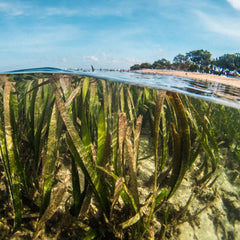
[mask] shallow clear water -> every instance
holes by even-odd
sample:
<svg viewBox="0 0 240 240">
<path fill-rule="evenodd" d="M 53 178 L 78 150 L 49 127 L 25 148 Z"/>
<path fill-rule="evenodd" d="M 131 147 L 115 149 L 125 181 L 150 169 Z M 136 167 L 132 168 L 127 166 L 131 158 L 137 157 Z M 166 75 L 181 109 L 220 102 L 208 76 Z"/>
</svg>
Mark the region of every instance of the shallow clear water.
<svg viewBox="0 0 240 240">
<path fill-rule="evenodd" d="M 203 81 L 198 81 L 183 77 L 152 74 L 145 74 L 123 71 L 103 71 L 87 72 L 71 70 L 65 70 L 54 68 L 45 67 L 47 68 L 36 68 L 2 72 L 3 73 L 15 74 L 20 73 L 52 73 L 73 74 L 98 78 L 106 80 L 114 81 L 131 84 L 158 89 L 166 90 L 184 94 L 195 97 L 203 99 L 209 101 L 222 104 L 233 107 L 240 108 L 240 88 L 234 87 L 227 85 L 215 82 Z"/>
<path fill-rule="evenodd" d="M 0 169 L 8 174 L 0 175 L 1 194 L 0 199 L 4 206 L 8 204 L 10 197 L 8 192 L 3 190 L 3 179 L 11 179 L 10 173 L 14 164 L 10 166 L 9 157 L 17 153 L 29 182 L 33 183 L 28 190 L 24 188 L 24 180 L 21 184 L 23 195 L 34 190 L 39 202 L 44 201 L 42 177 L 47 182 L 54 172 L 54 193 L 65 184 L 67 175 L 73 180 L 76 174 L 73 170 L 76 163 L 83 171 L 77 169 L 79 181 L 69 183 L 69 190 L 56 208 L 59 216 L 51 218 L 52 236 L 59 225 L 59 240 L 70 234 L 87 236 L 88 230 L 93 234 L 110 234 L 108 239 L 122 239 L 129 236 L 136 240 L 144 231 L 142 224 L 150 228 L 147 234 L 149 239 L 158 239 L 165 234 L 165 239 L 189 240 L 196 239 L 203 240 L 240 239 L 240 101 L 240 89 L 213 82 L 197 81 L 185 78 L 127 72 L 104 71 L 94 72 L 67 71 L 51 68 L 39 68 L 0 73 L 0 127 L 1 153 Z M 84 194 L 86 185 L 96 188 L 91 206 L 85 217 L 92 220 L 83 222 L 84 227 L 74 217 L 71 230 L 58 220 L 62 217 L 70 217 L 69 212 L 74 211 L 76 199 L 76 185 L 87 202 L 92 193 Z M 112 210 L 100 214 L 101 196 Z M 126 195 L 120 195 L 119 188 L 124 183 L 131 194 L 126 200 Z M 149 227 L 147 223 L 153 202 L 156 203 L 154 211 L 156 211 Z M 7 222 L 8 212 L 2 210 L 0 216 L 9 226 L 2 229 L 11 229 L 11 225 Z M 34 230 L 23 221 L 24 228 L 29 230 L 28 237 L 32 237 Z M 21 201 L 27 205 L 32 201 L 37 205 L 36 199 L 32 197 L 26 201 L 26 196 Z M 132 210 L 137 206 L 143 221 L 138 221 L 140 217 Z M 136 223 L 127 220 L 135 218 Z M 13 135 L 14 141 L 8 144 Z M 101 181 L 94 183 L 99 176 Z M 53 186 L 48 182 L 45 187 Z M 32 225 L 37 225 L 34 218 Z M 27 213 L 24 207 L 23 215 Z"/>
</svg>

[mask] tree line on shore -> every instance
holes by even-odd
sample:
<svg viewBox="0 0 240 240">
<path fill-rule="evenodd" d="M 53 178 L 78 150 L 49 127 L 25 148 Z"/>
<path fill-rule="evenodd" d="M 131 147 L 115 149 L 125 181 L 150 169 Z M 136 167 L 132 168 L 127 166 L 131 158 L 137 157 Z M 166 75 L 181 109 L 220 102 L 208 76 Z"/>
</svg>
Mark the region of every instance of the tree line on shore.
<svg viewBox="0 0 240 240">
<path fill-rule="evenodd" d="M 178 70 L 196 72 L 209 73 L 222 75 L 223 74 L 229 76 L 229 75 L 236 76 L 240 76 L 240 53 L 228 54 L 224 54 L 224 55 L 214 59 L 212 59 L 212 55 L 209 51 L 201 49 L 202 50 L 194 50 L 189 52 L 185 54 L 179 54 L 173 58 L 173 62 L 172 63 L 168 60 L 164 58 L 156 61 L 152 64 L 145 62 L 140 64 L 136 64 L 130 67 L 130 70 L 151 69 L 165 69 Z"/>
</svg>

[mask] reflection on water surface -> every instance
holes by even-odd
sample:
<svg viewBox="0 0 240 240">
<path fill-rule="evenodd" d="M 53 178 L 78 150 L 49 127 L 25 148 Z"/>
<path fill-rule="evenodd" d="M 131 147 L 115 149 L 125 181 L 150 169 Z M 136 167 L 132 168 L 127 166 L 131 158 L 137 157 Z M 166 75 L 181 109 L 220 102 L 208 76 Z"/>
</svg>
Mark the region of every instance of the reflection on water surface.
<svg viewBox="0 0 240 240">
<path fill-rule="evenodd" d="M 214 82 L 198 80 L 194 80 L 187 78 L 180 77 L 167 75 L 149 74 L 145 74 L 126 71 L 104 71 L 86 72 L 70 70 L 68 71 L 60 69 L 52 68 L 35 68 L 31 69 L 26 69 L 7 72 L 10 73 L 32 73 L 36 72 L 47 73 L 53 73 L 74 74 L 93 77 L 102 79 L 109 80 L 131 84 L 159 89 L 167 90 L 185 94 L 210 101 L 230 106 L 240 108 L 239 100 L 239 96 L 240 88 L 234 87 L 233 86 Z"/>
</svg>

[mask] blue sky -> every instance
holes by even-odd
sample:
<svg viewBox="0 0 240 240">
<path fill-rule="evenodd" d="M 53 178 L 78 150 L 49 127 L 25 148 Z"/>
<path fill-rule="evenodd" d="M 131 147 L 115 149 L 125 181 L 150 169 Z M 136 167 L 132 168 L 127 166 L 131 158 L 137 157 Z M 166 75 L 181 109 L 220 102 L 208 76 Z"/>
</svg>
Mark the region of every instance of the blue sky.
<svg viewBox="0 0 240 240">
<path fill-rule="evenodd" d="M 0 71 L 23 68 L 40 67 L 46 66 L 64 68 L 88 68 L 92 65 L 98 68 L 128 68 L 136 63 L 147 62 L 153 63 L 157 59 L 166 58 L 171 61 L 177 54 L 199 49 L 205 49 L 209 51 L 216 57 L 229 53 L 240 52 L 240 0 L 116 0 L 31 0 L 0 0 Z"/>
</svg>

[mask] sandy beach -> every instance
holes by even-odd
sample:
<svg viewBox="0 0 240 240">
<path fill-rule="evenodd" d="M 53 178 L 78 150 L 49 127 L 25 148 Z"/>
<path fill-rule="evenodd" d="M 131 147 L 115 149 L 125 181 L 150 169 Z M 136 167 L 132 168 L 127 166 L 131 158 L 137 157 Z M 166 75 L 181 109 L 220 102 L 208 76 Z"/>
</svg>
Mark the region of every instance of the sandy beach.
<svg viewBox="0 0 240 240">
<path fill-rule="evenodd" d="M 150 74 L 169 75 L 176 76 L 185 77 L 190 79 L 206 81 L 211 81 L 220 83 L 232 86 L 239 87 L 240 89 L 240 79 L 229 77 L 203 73 L 191 72 L 180 71 L 170 70 L 144 69 L 140 69 L 142 70 L 138 70 L 134 71 L 134 72 Z"/>
</svg>

